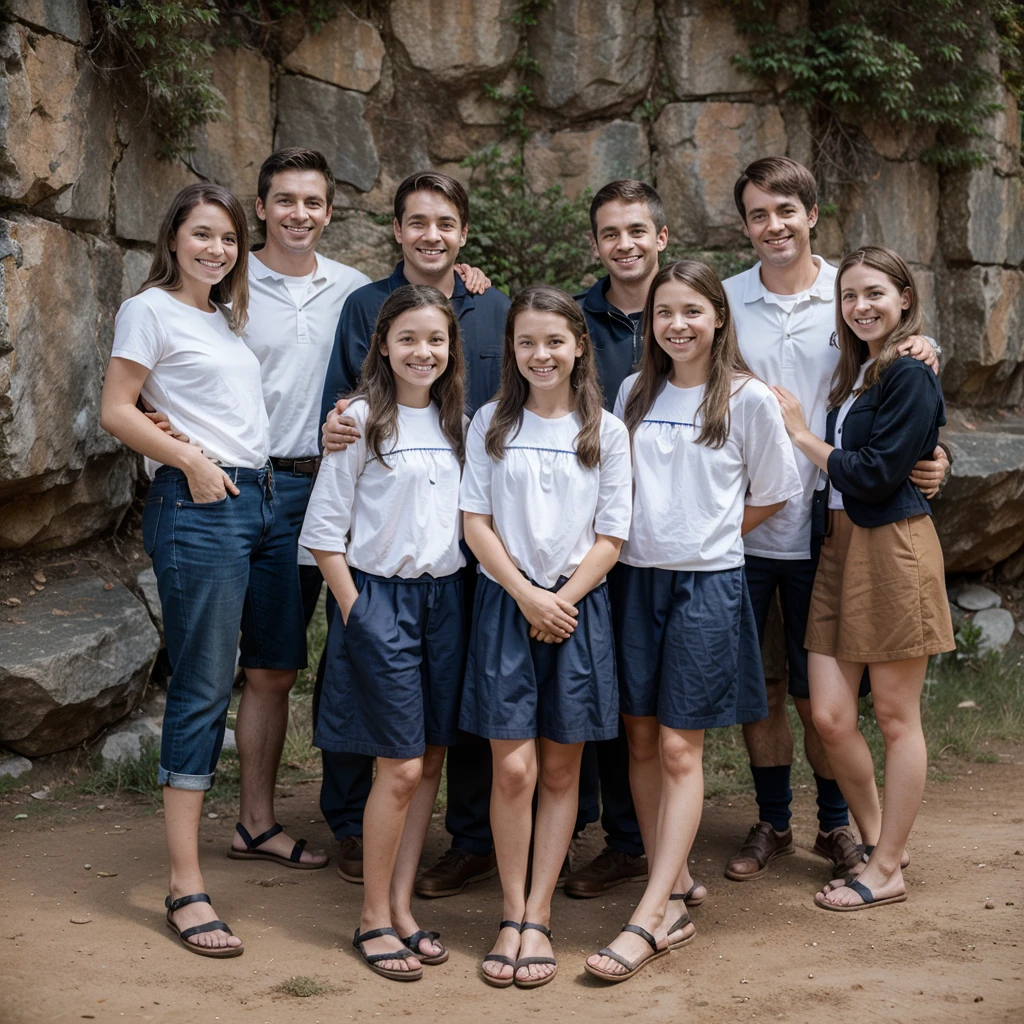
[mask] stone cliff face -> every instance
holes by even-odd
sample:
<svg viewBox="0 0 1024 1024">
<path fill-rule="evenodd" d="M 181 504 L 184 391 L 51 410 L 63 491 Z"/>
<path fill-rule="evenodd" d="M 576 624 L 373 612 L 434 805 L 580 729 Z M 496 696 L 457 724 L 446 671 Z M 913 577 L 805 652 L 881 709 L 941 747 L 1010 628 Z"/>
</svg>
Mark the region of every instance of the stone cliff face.
<svg viewBox="0 0 1024 1024">
<path fill-rule="evenodd" d="M 14 19 L 0 30 L 0 370 L 0 548 L 68 546 L 116 526 L 133 493 L 137 462 L 98 427 L 98 399 L 117 306 L 143 279 L 158 221 L 170 197 L 186 183 L 204 177 L 227 184 L 252 207 L 258 166 L 275 145 L 308 145 L 325 151 L 340 182 L 333 223 L 325 236 L 324 253 L 379 277 L 394 261 L 390 229 L 373 218 L 389 212 L 393 188 L 409 172 L 429 165 L 465 177 L 459 161 L 482 146 L 505 141 L 504 108 L 482 92 L 485 82 L 508 94 L 518 39 L 514 0 L 391 0 L 381 21 L 372 23 L 345 9 L 318 34 L 294 40 L 276 63 L 246 48 L 216 50 L 213 60 L 215 83 L 227 99 L 229 117 L 204 128 L 189 161 L 160 162 L 145 111 L 114 95 L 87 57 L 91 31 L 84 1 L 13 0 Z M 736 69 L 730 58 L 745 49 L 725 5 L 699 0 L 554 0 L 530 30 L 530 50 L 542 68 L 523 152 L 526 178 L 535 190 L 558 182 L 572 196 L 621 175 L 651 179 L 666 201 L 673 239 L 698 249 L 745 249 L 730 190 L 742 166 L 758 156 L 784 153 L 808 162 L 812 146 L 805 117 Z M 944 346 L 944 384 L 950 405 L 988 409 L 998 426 L 962 430 L 963 468 L 936 510 L 950 569 L 985 569 L 1024 545 L 1024 453 L 995 415 L 1024 401 L 1024 205 L 1017 106 L 1008 95 L 1005 110 L 984 127 L 992 162 L 980 170 L 942 173 L 915 160 L 923 141 L 863 125 L 875 152 L 873 179 L 835 194 L 837 213 L 819 226 L 817 247 L 827 258 L 867 241 L 891 245 L 913 264 L 923 286 L 929 330 Z M 671 101 L 658 109 L 642 106 L 657 74 Z M 990 544 L 978 522 L 999 521 Z M 999 480 L 985 485 L 987 465 Z M 984 492 L 984 508 L 970 504 Z"/>
</svg>

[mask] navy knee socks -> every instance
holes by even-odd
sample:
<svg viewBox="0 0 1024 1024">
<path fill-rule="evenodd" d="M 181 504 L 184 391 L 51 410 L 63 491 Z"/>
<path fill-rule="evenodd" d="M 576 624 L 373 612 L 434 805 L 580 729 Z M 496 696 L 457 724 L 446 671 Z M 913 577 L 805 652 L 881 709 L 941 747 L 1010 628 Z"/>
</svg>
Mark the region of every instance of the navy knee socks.
<svg viewBox="0 0 1024 1024">
<path fill-rule="evenodd" d="M 817 788 L 817 800 L 819 827 L 822 832 L 828 833 L 840 827 L 849 825 L 849 817 L 847 805 L 836 780 L 824 778 L 815 773 L 814 777 Z"/>
<path fill-rule="evenodd" d="M 790 783 L 791 765 L 760 767 L 750 765 L 759 811 L 759 820 L 767 822 L 778 832 L 784 832 L 789 826 L 791 815 L 790 806 L 792 798 Z"/>
</svg>

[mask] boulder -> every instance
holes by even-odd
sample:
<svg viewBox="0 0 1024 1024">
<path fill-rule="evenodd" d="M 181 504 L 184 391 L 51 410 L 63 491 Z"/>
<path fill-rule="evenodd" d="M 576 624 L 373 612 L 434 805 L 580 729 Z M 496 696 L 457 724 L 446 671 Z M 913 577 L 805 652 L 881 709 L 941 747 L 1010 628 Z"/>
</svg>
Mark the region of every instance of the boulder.
<svg viewBox="0 0 1024 1024">
<path fill-rule="evenodd" d="M 397 40 L 404 48 L 411 66 L 428 72 L 439 81 L 448 82 L 481 78 L 505 67 L 511 62 L 518 48 L 519 30 L 513 18 L 519 6 L 516 0 L 392 0 L 389 11 L 391 27 Z"/>
<path fill-rule="evenodd" d="M 712 102 L 671 103 L 664 107 L 654 125 L 655 158 L 655 184 L 665 204 L 671 239 L 687 245 L 705 247 L 748 247 L 733 197 L 733 183 L 745 167 L 756 158 L 771 155 L 784 155 L 787 151 L 787 137 L 784 122 L 778 106 L 752 103 Z"/>
<path fill-rule="evenodd" d="M 365 119 L 366 101 L 362 94 L 296 75 L 282 75 L 278 81 L 278 103 L 275 147 L 308 146 L 314 139 L 317 148 L 325 154 L 336 178 L 341 182 L 346 182 L 365 192 L 369 191 L 377 180 L 380 164 L 371 130 Z"/>
<path fill-rule="evenodd" d="M 3 80 L 6 102 L 0 102 L 0 196 L 26 206 L 47 202 L 43 212 L 83 220 L 102 220 L 107 214 L 109 203 L 109 175 L 117 153 L 110 96 L 81 49 L 52 35 L 37 35 L 21 25 L 7 25 L 0 42 L 6 73 Z"/>
<path fill-rule="evenodd" d="M 282 61 L 287 70 L 312 77 L 346 89 L 367 93 L 380 81 L 385 49 L 380 33 L 372 23 L 359 17 L 347 7 L 342 7 L 317 33 L 304 35 L 299 43 Z"/>
<path fill-rule="evenodd" d="M 137 583 L 145 605 L 156 628 L 162 633 L 163 629 L 162 606 L 159 595 L 157 579 L 154 569 L 150 566 L 137 575 Z"/>
<path fill-rule="evenodd" d="M 936 528 L 942 544 L 947 572 L 970 572 L 986 570 L 1016 552 L 1024 543 L 1024 434 L 984 432 L 945 432 L 943 437 L 953 450 L 954 458 L 951 475 L 941 497 L 933 502 Z"/>
<path fill-rule="evenodd" d="M 109 730 L 105 736 L 101 750 L 101 758 L 105 765 L 137 761 L 142 754 L 144 747 L 151 744 L 159 744 L 161 733 L 161 725 L 159 720 L 147 717 L 129 719 Z"/>
<path fill-rule="evenodd" d="M 560 184 L 567 195 L 574 198 L 587 187 L 594 191 L 615 178 L 646 178 L 649 173 L 649 148 L 644 126 L 638 122 L 617 120 L 586 131 L 537 132 L 527 140 L 524 151 L 524 172 L 530 188 L 538 193 L 553 184 Z"/>
<path fill-rule="evenodd" d="M 702 3 L 691 0 L 667 0 L 658 5 L 660 37 L 666 75 L 676 98 L 682 99 L 763 89 L 763 85 L 740 71 L 732 58 L 748 54 L 748 43 L 737 33 L 735 16 L 727 5 Z"/>
<path fill-rule="evenodd" d="M 982 632 L 978 644 L 978 652 L 982 654 L 992 651 L 1000 650 L 1007 645 L 1014 635 L 1015 624 L 1012 614 L 1004 608 L 991 608 L 976 612 L 972 624 Z"/>
<path fill-rule="evenodd" d="M 996 264 L 1020 264 L 1024 259 L 1024 183 L 1019 176 L 1009 176 L 989 165 L 976 169 L 945 173 L 942 178 L 941 203 L 939 208 L 940 238 L 943 255 L 947 260 Z"/>
<path fill-rule="evenodd" d="M 977 611 L 1001 607 L 1002 599 L 999 594 L 989 588 L 975 584 L 970 584 L 957 589 L 953 598 L 958 606 L 967 611 Z"/>
<path fill-rule="evenodd" d="M 91 37 L 91 24 L 86 0 L 10 0 L 10 12 L 20 20 L 32 26 L 61 36 L 74 43 L 88 43 Z"/>
<path fill-rule="evenodd" d="M 73 578 L 54 582 L 19 609 L 20 619 L 0 623 L 0 704 L 5 709 L 0 724 L 0 741 L 15 752 L 28 756 L 48 754 L 74 746 L 125 715 L 140 701 L 160 640 L 143 604 L 118 582 L 110 588 L 100 578 Z"/>
<path fill-rule="evenodd" d="M 32 762 L 24 757 L 16 755 L 11 755 L 7 756 L 0 756 L 0 777 L 17 778 L 32 769 Z"/>
<path fill-rule="evenodd" d="M 654 74 L 656 29 L 654 0 L 556 0 L 542 6 L 528 35 L 530 54 L 540 64 L 540 73 L 532 83 L 539 105 L 575 117 L 587 117 L 599 112 L 620 109 L 624 112 L 644 97 Z"/>
<path fill-rule="evenodd" d="M 389 276 L 401 255 L 395 243 L 391 224 L 381 225 L 370 216 L 360 211 L 336 211 L 322 238 L 319 249 L 325 256 L 356 268 L 375 280 Z"/>
</svg>

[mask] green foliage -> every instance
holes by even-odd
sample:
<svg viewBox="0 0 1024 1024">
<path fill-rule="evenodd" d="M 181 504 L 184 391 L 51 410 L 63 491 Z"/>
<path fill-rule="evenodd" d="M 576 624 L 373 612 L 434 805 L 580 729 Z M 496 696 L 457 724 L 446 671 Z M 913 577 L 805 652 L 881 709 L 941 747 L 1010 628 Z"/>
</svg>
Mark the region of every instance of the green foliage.
<svg viewBox="0 0 1024 1024">
<path fill-rule="evenodd" d="M 154 799 L 159 797 L 158 773 L 160 754 L 160 743 L 155 740 L 141 743 L 141 753 L 139 759 L 132 761 L 118 762 L 108 766 L 100 766 L 82 781 L 78 788 L 84 793 L 98 795 L 115 795 L 121 793 L 129 793 L 141 795 Z"/>
<path fill-rule="evenodd" d="M 970 657 L 978 654 L 979 646 L 983 633 L 982 629 L 971 621 L 965 621 L 955 636 L 957 654 L 966 657 Z"/>
<path fill-rule="evenodd" d="M 589 245 L 589 190 L 574 199 L 568 198 L 557 184 L 537 195 L 526 184 L 521 156 L 504 157 L 497 146 L 468 157 L 464 165 L 473 169 L 470 197 L 472 215 L 469 238 L 460 258 L 474 265 L 485 267 L 495 285 L 510 294 L 531 283 L 551 284 L 573 292 L 578 291 L 584 278 L 600 268 L 592 257 Z"/>
<path fill-rule="evenodd" d="M 784 95 L 812 112 L 819 146 L 818 159 L 839 169 L 858 162 L 856 135 L 840 129 L 844 121 L 876 120 L 898 127 L 935 128 L 937 141 L 922 154 L 922 159 L 947 167 L 981 165 L 988 159 L 976 143 L 982 136 L 982 121 L 1000 108 L 994 88 L 997 76 L 985 66 L 984 53 L 998 47 L 1009 80 L 1019 73 L 1024 5 L 1017 0 L 819 0 L 811 3 L 808 25 L 796 29 L 779 23 L 784 6 L 781 0 L 731 0 L 739 31 L 750 40 L 749 55 L 733 58 L 741 69 L 774 85 L 781 83 Z M 986 30 L 986 25 L 994 25 L 1000 36 Z"/>
<path fill-rule="evenodd" d="M 291 976 L 276 987 L 276 991 L 282 994 L 295 997 L 306 998 L 330 993 L 334 989 L 320 976 Z"/>
</svg>

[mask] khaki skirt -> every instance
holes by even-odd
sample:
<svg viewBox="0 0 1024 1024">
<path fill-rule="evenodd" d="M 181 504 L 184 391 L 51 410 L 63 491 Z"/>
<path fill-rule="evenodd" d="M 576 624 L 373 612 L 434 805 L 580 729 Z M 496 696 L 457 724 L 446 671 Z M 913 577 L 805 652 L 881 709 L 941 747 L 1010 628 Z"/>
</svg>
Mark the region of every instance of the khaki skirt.
<svg viewBox="0 0 1024 1024">
<path fill-rule="evenodd" d="M 914 658 L 956 649 L 945 586 L 942 550 L 930 515 L 923 514 L 872 529 L 854 525 L 844 510 L 830 510 L 829 529 L 823 544 L 812 595 L 805 642 L 806 650 L 853 662 L 874 663 Z"/>
</svg>

